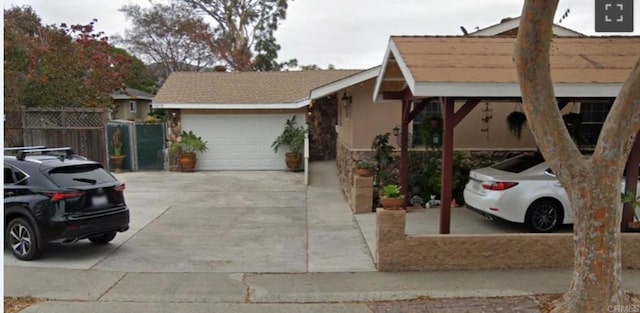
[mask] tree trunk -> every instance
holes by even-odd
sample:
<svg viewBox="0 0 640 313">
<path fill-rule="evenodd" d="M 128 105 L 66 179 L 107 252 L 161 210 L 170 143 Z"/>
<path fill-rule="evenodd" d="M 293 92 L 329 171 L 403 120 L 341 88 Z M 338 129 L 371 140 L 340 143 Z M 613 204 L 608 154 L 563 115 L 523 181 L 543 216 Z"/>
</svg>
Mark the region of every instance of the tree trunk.
<svg viewBox="0 0 640 313">
<path fill-rule="evenodd" d="M 629 299 L 621 285 L 621 256 L 619 223 L 621 215 L 621 204 L 618 196 L 620 191 L 620 179 L 611 175 L 601 175 L 606 171 L 595 171 L 591 174 L 585 175 L 581 183 L 574 180 L 572 190 L 569 194 L 574 217 L 575 269 L 569 290 L 559 299 L 554 303 L 552 312 L 608 312 L 611 305 L 621 305 L 628 304 Z M 611 207 L 610 203 L 618 203 L 617 207 Z M 595 194 L 592 190 L 599 190 Z"/>
<path fill-rule="evenodd" d="M 559 0 L 526 0 L 519 28 L 515 54 L 515 58 L 525 112 L 529 126 L 545 159 L 568 193 L 574 217 L 575 269 L 570 289 L 552 305 L 552 312 L 610 312 L 613 305 L 628 305 L 630 301 L 621 285 L 620 219 L 622 206 L 620 196 L 623 169 L 640 126 L 640 59 L 635 65 L 612 107 L 605 121 L 593 155 L 588 158 L 583 157 L 571 138 L 562 120 L 555 96 L 551 79 L 549 50 L 551 45 L 553 19 Z"/>
</svg>

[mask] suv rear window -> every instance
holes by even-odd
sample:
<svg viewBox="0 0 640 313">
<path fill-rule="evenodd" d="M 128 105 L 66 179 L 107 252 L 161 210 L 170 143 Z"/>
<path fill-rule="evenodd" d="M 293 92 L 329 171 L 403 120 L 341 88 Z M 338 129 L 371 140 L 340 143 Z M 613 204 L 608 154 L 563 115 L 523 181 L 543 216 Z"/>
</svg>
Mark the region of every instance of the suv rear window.
<svg viewBox="0 0 640 313">
<path fill-rule="evenodd" d="M 57 185 L 61 187 L 65 187 L 84 186 L 105 183 L 114 182 L 117 180 L 112 176 L 98 164 L 89 164 L 87 165 L 81 165 L 60 167 L 52 169 L 49 173 L 51 180 Z"/>
<path fill-rule="evenodd" d="M 494 165 L 493 168 L 504 171 L 515 173 L 519 173 L 524 171 L 545 161 L 541 154 L 536 153 L 534 154 L 524 154 L 504 161 Z"/>
</svg>

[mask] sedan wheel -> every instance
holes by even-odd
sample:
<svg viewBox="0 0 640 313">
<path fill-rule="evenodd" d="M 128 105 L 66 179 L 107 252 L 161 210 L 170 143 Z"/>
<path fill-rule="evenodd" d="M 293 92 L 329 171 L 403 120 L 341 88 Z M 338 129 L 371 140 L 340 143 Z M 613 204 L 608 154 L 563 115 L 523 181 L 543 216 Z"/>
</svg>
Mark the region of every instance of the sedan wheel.
<svg viewBox="0 0 640 313">
<path fill-rule="evenodd" d="M 9 223 L 6 230 L 5 237 L 13 255 L 20 260 L 32 260 L 36 258 L 38 254 L 39 245 L 37 237 L 32 226 L 24 218 L 16 218 Z"/>
<path fill-rule="evenodd" d="M 526 215 L 525 222 L 532 232 L 552 232 L 562 221 L 562 207 L 554 201 L 546 200 L 540 200 L 533 203 L 529 208 Z"/>
</svg>

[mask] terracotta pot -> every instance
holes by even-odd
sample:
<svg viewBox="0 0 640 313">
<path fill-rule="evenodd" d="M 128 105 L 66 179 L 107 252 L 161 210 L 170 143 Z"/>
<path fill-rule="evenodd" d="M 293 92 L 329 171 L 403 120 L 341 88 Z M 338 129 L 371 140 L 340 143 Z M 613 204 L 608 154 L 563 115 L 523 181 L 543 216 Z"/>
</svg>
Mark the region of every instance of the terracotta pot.
<svg viewBox="0 0 640 313">
<path fill-rule="evenodd" d="M 391 198 L 381 197 L 380 199 L 381 205 L 382 203 L 383 208 L 390 210 L 399 210 L 403 209 L 404 203 L 404 197 L 396 198 Z"/>
<path fill-rule="evenodd" d="M 179 161 L 182 168 L 182 171 L 187 172 L 193 172 L 197 161 L 195 153 L 182 153 L 180 158 Z"/>
<path fill-rule="evenodd" d="M 300 166 L 302 162 L 302 160 L 299 154 L 291 152 L 287 152 L 285 156 L 285 161 L 288 169 L 291 170 L 297 170 Z"/>
<path fill-rule="evenodd" d="M 122 173 L 122 168 L 124 160 L 126 156 L 122 155 L 112 155 L 114 156 L 110 156 L 110 158 L 114 167 L 114 172 L 117 173 Z"/>
<path fill-rule="evenodd" d="M 356 168 L 356 175 L 364 177 L 368 177 L 372 176 L 372 172 L 370 168 Z"/>
</svg>

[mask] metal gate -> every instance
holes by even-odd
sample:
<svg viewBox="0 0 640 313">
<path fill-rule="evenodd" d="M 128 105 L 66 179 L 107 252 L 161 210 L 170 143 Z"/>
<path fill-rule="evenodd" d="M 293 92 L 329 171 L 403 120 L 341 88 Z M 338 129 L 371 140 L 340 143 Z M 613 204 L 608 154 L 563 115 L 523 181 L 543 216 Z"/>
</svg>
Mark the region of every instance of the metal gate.
<svg viewBox="0 0 640 313">
<path fill-rule="evenodd" d="M 139 123 L 135 125 L 135 132 L 137 155 L 137 166 L 138 170 L 160 170 L 164 169 L 164 150 L 165 146 L 164 133 L 164 124 L 143 124 Z"/>
<path fill-rule="evenodd" d="M 112 153 L 113 148 L 110 141 L 116 128 L 120 129 L 122 144 L 122 154 L 126 156 L 123 165 L 123 169 L 131 171 L 146 170 L 164 170 L 165 129 L 163 124 L 147 123 L 138 123 L 130 121 L 120 120 L 114 120 L 108 122 L 107 129 L 110 156 Z"/>
</svg>

